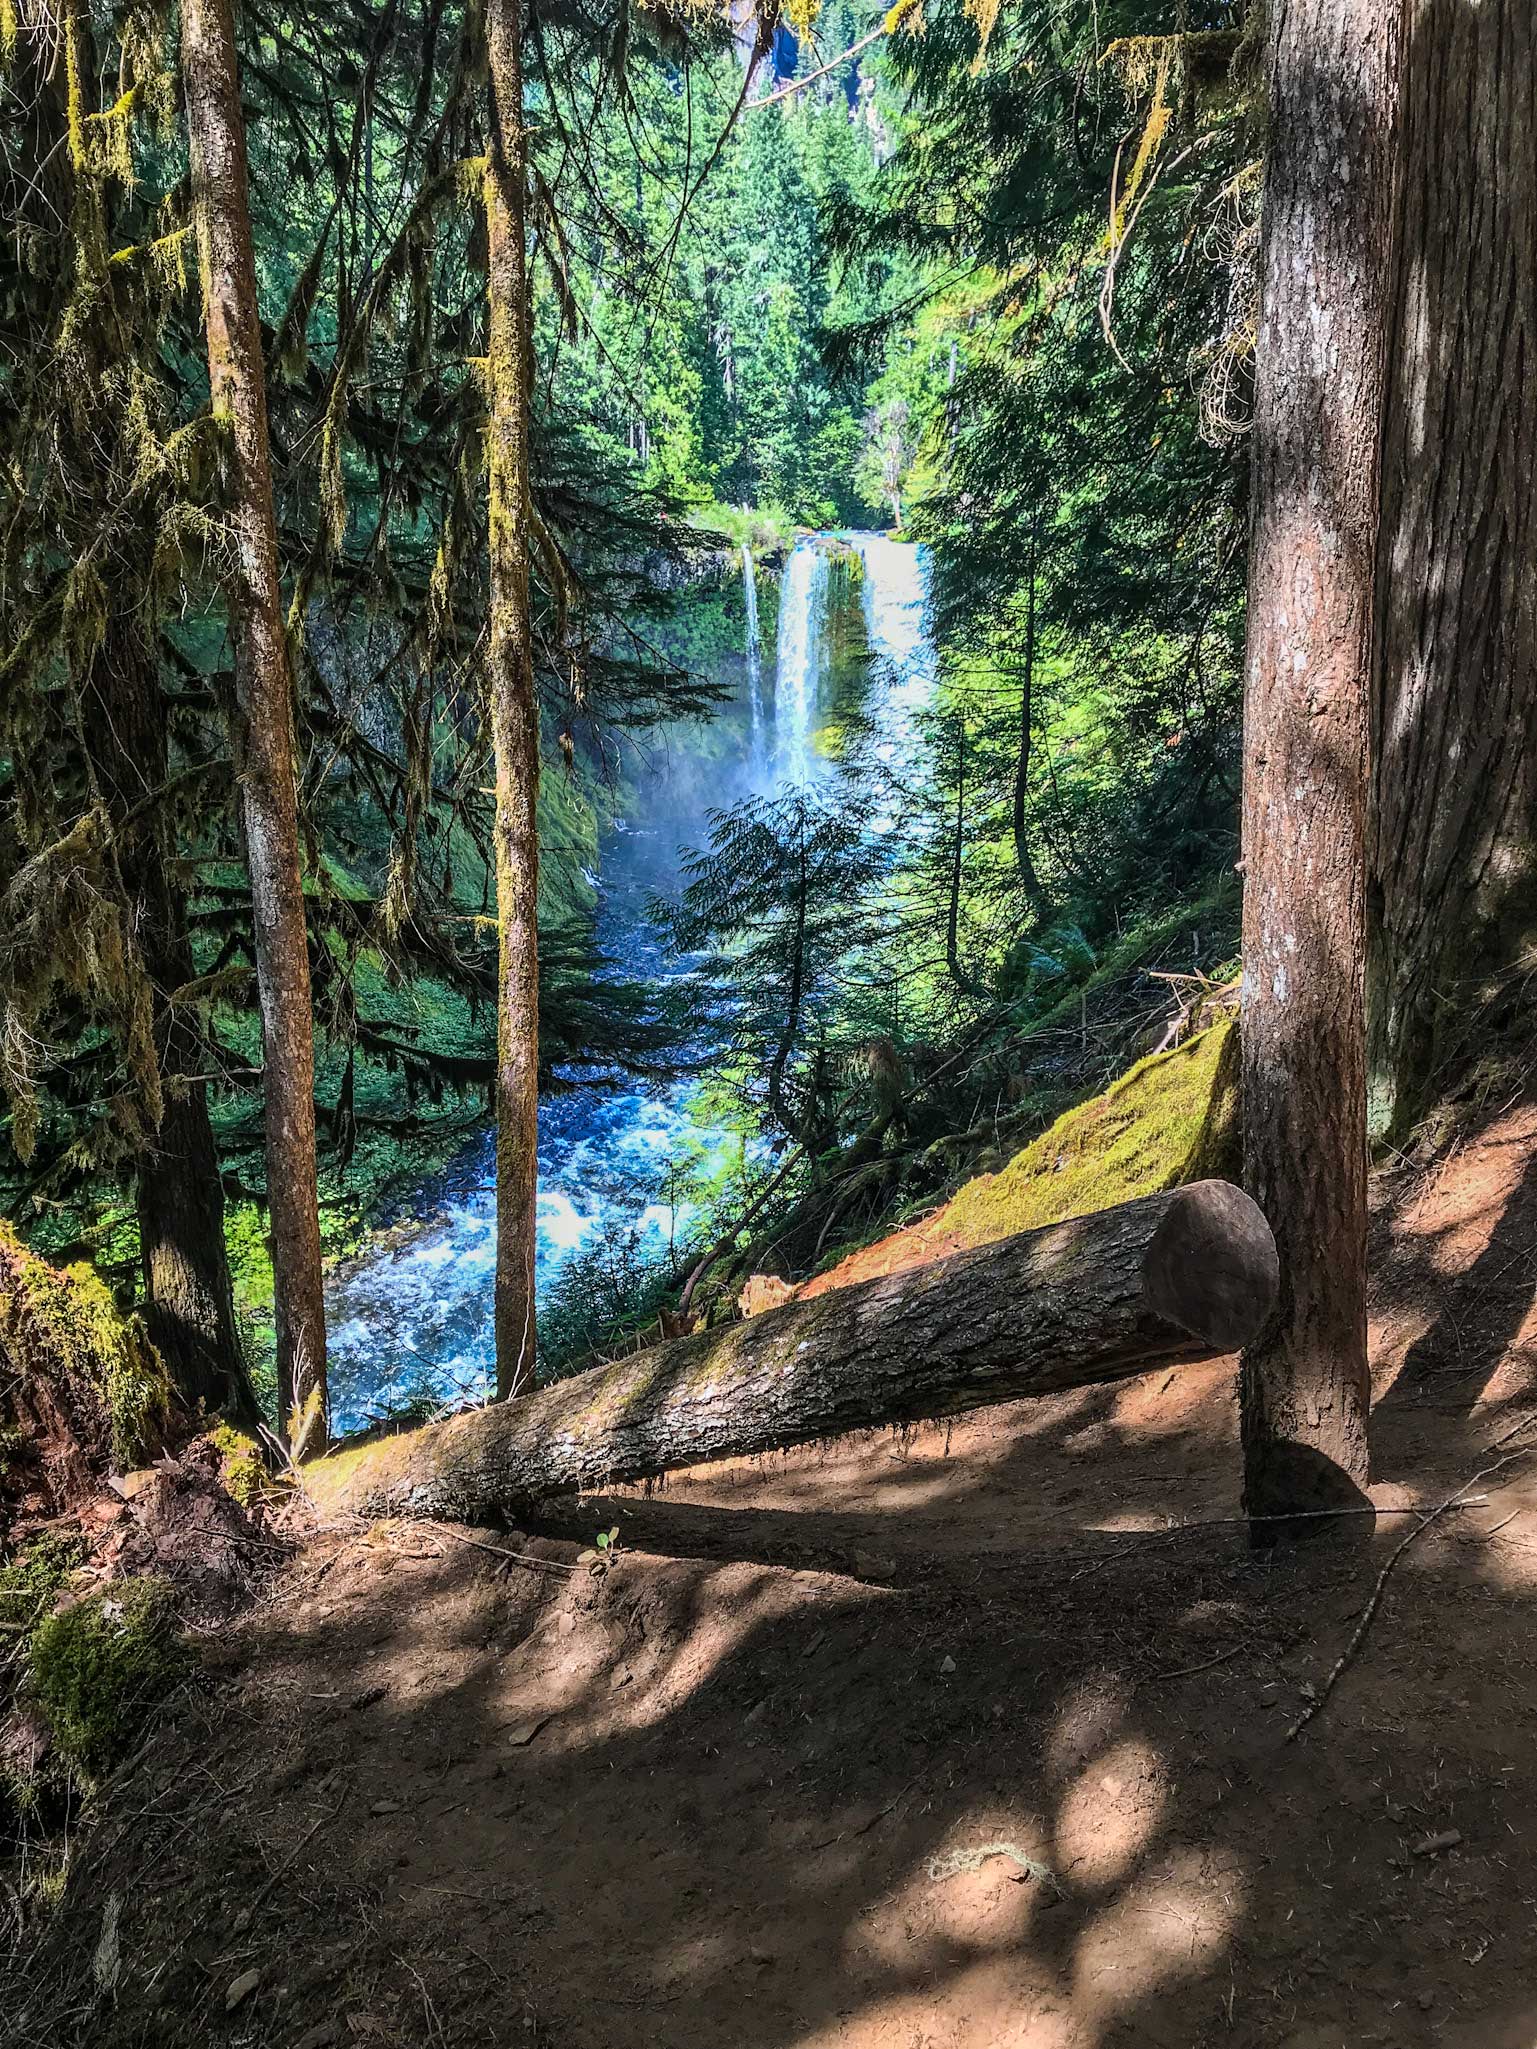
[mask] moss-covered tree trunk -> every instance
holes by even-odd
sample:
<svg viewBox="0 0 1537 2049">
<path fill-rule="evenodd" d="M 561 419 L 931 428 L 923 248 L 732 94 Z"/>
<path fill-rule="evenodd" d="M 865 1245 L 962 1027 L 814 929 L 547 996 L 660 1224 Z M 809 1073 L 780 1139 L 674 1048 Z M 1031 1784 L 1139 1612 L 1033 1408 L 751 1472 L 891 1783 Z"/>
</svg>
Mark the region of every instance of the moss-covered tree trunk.
<svg viewBox="0 0 1537 2049">
<path fill-rule="evenodd" d="M 1408 9 L 1402 83 L 1402 207 L 1397 245 L 1382 484 L 1369 993 L 1370 1061 L 1375 1125 L 1398 1137 L 1426 1110 L 1439 1076 L 1481 1014 L 1488 979 L 1526 954 L 1537 926 L 1537 154 L 1537 34 L 1530 0 L 1414 0 Z"/>
<path fill-rule="evenodd" d="M 1363 1002 L 1367 745 L 1379 443 L 1391 201 L 1398 0 L 1293 0 L 1269 11 L 1267 80 L 1270 135 L 1263 216 L 1245 718 L 1242 1092 L 1247 1183 L 1273 1224 L 1280 1252 L 1281 1293 L 1275 1322 L 1245 1356 L 1242 1380 L 1246 1507 L 1259 1516 L 1358 1502 L 1368 1473 L 1366 1310 L 1366 1106 Z"/>
<path fill-rule="evenodd" d="M 268 1196 L 271 1217 L 280 1404 L 297 1457 L 317 1451 L 326 1442 L 326 1353 L 317 1185 L 311 993 L 298 828 L 292 686 L 279 574 L 245 137 L 230 0 L 182 0 L 182 68 L 201 261 L 213 410 L 227 426 L 236 564 L 232 593 L 236 689 L 240 720 L 237 766 L 251 894 L 263 1046 Z"/>
<path fill-rule="evenodd" d="M 1236 1187 L 1209 1180 L 983 1247 L 670 1343 L 553 1385 L 510 1407 L 498 1405 L 334 1456 L 311 1469 L 306 1482 L 326 1507 L 475 1521 L 520 1511 L 553 1494 L 643 1478 L 707 1460 L 761 1453 L 844 1432 L 965 1412 L 1022 1396 L 1111 1381 L 1161 1365 L 1221 1355 L 1248 1341 L 1272 1310 L 1277 1277 L 1274 1241 L 1261 1213 Z"/>
<path fill-rule="evenodd" d="M 208 1112 L 203 1040 L 173 999 L 194 976 L 184 900 L 172 877 L 176 849 L 164 806 L 170 759 L 164 708 L 152 649 L 140 643 L 136 628 L 119 624 L 102 645 L 82 695 L 82 731 L 112 825 L 116 860 L 146 977 L 154 992 L 154 1037 L 162 1081 L 162 1117 L 136 1162 L 135 1187 L 148 1331 L 183 1402 L 234 1416 L 249 1430 L 259 1422 L 236 1321 L 224 1233 L 224 1200 L 219 1164 Z"/>
<path fill-rule="evenodd" d="M 499 949 L 497 1080 L 497 1252 L 494 1317 L 498 1393 L 506 1399 L 532 1387 L 536 1354 L 534 1263 L 536 1238 L 538 1075 L 538 847 L 539 719 L 533 674 L 528 529 L 531 351 L 525 231 L 527 144 L 523 113 L 520 0 L 488 0 L 486 15 L 489 81 L 488 146 L 483 186 L 488 242 L 488 510 L 490 606 L 487 688 L 495 767 L 494 839 Z"/>
</svg>

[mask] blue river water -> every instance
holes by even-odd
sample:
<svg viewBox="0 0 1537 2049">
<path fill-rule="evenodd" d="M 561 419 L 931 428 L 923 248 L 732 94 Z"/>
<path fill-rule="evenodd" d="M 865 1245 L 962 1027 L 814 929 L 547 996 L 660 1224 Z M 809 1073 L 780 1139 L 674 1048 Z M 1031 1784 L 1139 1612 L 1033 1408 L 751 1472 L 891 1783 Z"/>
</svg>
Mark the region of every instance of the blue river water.
<svg viewBox="0 0 1537 2049">
<path fill-rule="evenodd" d="M 816 737 L 827 671 L 827 561 L 812 538 L 791 551 L 781 582 L 776 664 L 771 679 L 751 647 L 741 703 L 722 710 L 729 750 L 702 745 L 697 727 L 661 734 L 649 748 L 641 823 L 614 816 L 602 836 L 597 938 L 602 950 L 628 974 L 665 974 L 670 968 L 647 913 L 647 903 L 675 883 L 681 850 L 706 840 L 708 811 L 748 792 L 782 790 L 817 773 Z M 442 1182 L 430 1216 L 337 1270 L 327 1287 L 333 1430 L 345 1434 L 425 1396 L 447 1408 L 480 1401 L 494 1382 L 492 1299 L 494 1271 L 494 1138 L 489 1129 Z M 575 1250 L 614 1232 L 635 1232 L 643 1252 L 662 1258 L 690 1220 L 675 1191 L 685 1165 L 698 1159 L 724 1165 L 739 1141 L 695 1121 L 692 1082 L 647 1086 L 578 1084 L 540 1105 L 537 1282 L 543 1291 Z M 879 534 L 849 534 L 864 559 L 863 604 L 874 665 L 867 707 L 874 719 L 877 753 L 895 766 L 908 750 L 910 720 L 931 694 L 935 671 L 922 551 Z M 758 616 L 752 559 L 744 550 L 748 629 L 755 634 Z"/>
</svg>

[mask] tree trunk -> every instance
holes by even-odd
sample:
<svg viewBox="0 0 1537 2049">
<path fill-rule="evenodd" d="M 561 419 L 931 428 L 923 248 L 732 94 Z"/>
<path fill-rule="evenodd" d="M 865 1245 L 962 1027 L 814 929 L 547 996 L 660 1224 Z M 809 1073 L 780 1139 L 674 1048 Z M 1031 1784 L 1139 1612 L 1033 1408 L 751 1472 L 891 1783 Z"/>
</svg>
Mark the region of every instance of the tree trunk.
<svg viewBox="0 0 1537 2049">
<path fill-rule="evenodd" d="M 254 1431 L 261 1417 L 247 1375 L 234 1307 L 223 1229 L 224 1197 L 204 1084 L 194 1079 L 205 1062 L 201 1038 L 168 1000 L 194 973 L 183 896 L 171 879 L 173 845 L 161 799 L 170 766 L 165 716 L 151 649 L 137 644 L 133 629 L 111 632 L 94 664 L 83 697 L 82 729 L 112 824 L 116 857 L 147 979 L 155 992 L 154 1038 L 163 1082 L 163 1109 L 158 1129 L 136 1162 L 136 1200 L 146 1301 L 145 1321 L 177 1392 L 188 1407 L 229 1414 Z"/>
<path fill-rule="evenodd" d="M 1032 908 L 1039 914 L 1045 910 L 1043 893 L 1028 843 L 1028 782 L 1033 740 L 1033 692 L 1036 646 L 1036 612 L 1038 549 L 1040 518 L 1038 512 L 1033 518 L 1028 557 L 1028 585 L 1019 736 L 1012 806 L 1012 831 L 1019 881 Z"/>
<path fill-rule="evenodd" d="M 498 1405 L 336 1455 L 306 1476 L 326 1507 L 472 1521 L 522 1510 L 554 1494 L 643 1478 L 706 1460 L 756 1454 L 854 1430 L 954 1414 L 1019 1397 L 1119 1379 L 1162 1365 L 1220 1355 L 1247 1341 L 1271 1312 L 1278 1280 L 1274 1242 L 1264 1218 L 1248 1198 L 1224 1182 L 1203 1182 L 778 1309 L 716 1331 L 683 1338 L 553 1385 L 511 1408 Z"/>
<path fill-rule="evenodd" d="M 278 565 L 262 350 L 248 194 L 249 178 L 230 0 L 182 0 L 182 56 L 193 187 L 197 211 L 213 411 L 227 423 L 231 461 L 230 512 L 236 535 L 237 566 L 233 595 L 236 695 L 241 718 L 237 762 L 251 890 L 258 990 L 262 1018 L 268 1191 L 272 1230 L 280 1409 L 297 1457 L 322 1448 L 327 1436 L 325 1334 L 316 1164 L 311 993 L 298 832 L 292 692 Z"/>
<path fill-rule="evenodd" d="M 1368 1472 L 1365 1280 L 1366 1160 L 1363 994 L 1365 790 L 1384 322 L 1390 229 L 1397 0 L 1293 0 L 1270 12 L 1268 66 L 1270 134 L 1262 238 L 1262 309 L 1258 345 L 1245 729 L 1242 1079 L 1247 1183 L 1275 1228 L 1282 1280 L 1276 1318 L 1242 1363 L 1245 1504 L 1254 1516 L 1358 1502 Z"/>
<path fill-rule="evenodd" d="M 490 591 L 488 693 L 495 766 L 495 849 L 499 951 L 497 1107 L 497 1256 L 494 1317 L 498 1393 L 506 1399 L 532 1387 L 536 1358 L 535 1286 L 538 1096 L 538 842 L 539 722 L 532 663 L 527 505 L 529 487 L 530 335 L 525 239 L 526 131 L 523 121 L 520 0 L 488 0 L 486 19 L 490 81 L 490 117 L 484 195 L 488 235 L 488 337 L 490 416 L 488 456 Z"/>
<path fill-rule="evenodd" d="M 959 952 L 959 924 L 964 862 L 965 832 L 965 769 L 966 729 L 964 715 L 958 713 L 955 724 L 956 744 L 956 807 L 952 839 L 946 927 L 946 965 L 951 978 L 958 990 L 969 996 L 978 997 L 986 993 L 983 987 L 969 975 L 962 965 Z"/>
<path fill-rule="evenodd" d="M 1382 473 L 1368 1023 L 1374 1126 L 1401 1137 L 1428 1106 L 1438 1076 L 1479 1007 L 1485 981 L 1525 953 L 1537 924 L 1537 455 L 1537 84 L 1537 37 L 1529 0 L 1415 0 L 1409 9 L 1402 79 L 1402 186 Z"/>
<path fill-rule="evenodd" d="M 250 1383 L 235 1313 L 225 1240 L 223 1191 L 204 1085 L 176 1079 L 187 1071 L 185 1035 L 173 1020 L 165 1020 L 165 1106 L 155 1148 L 141 1160 L 137 1174 L 136 1202 L 146 1294 L 145 1325 L 180 1397 L 190 1405 L 200 1401 L 211 1414 L 225 1414 L 254 1436 L 265 1424 Z"/>
<path fill-rule="evenodd" d="M 798 849 L 797 894 L 785 1023 L 775 1047 L 767 1075 L 767 1097 L 772 1112 L 788 1136 L 808 1145 L 809 1104 L 807 1119 L 798 1118 L 789 1104 L 784 1087 L 788 1064 L 799 1036 L 804 986 L 809 883 L 806 849 L 806 818 L 803 806 L 797 817 Z"/>
</svg>

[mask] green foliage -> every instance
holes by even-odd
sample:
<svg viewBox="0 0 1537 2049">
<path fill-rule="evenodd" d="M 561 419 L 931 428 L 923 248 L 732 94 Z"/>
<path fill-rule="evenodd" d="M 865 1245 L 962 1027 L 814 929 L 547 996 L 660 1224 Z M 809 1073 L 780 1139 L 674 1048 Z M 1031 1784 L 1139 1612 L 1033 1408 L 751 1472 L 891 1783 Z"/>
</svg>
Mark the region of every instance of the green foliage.
<svg viewBox="0 0 1537 2049">
<path fill-rule="evenodd" d="M 9 1651 L 19 1639 L 24 1650 L 83 1556 L 83 1546 L 74 1534 L 45 1533 L 0 1569 L 0 1633 Z"/>
<path fill-rule="evenodd" d="M 843 776 L 826 787 L 795 787 L 780 797 L 747 799 L 733 812 L 712 814 L 711 844 L 684 857 L 685 886 L 677 904 L 658 906 L 680 951 L 720 948 L 709 971 L 731 989 L 716 1018 L 729 1029 L 734 1049 L 762 1073 L 765 1109 L 784 1136 L 807 1137 L 824 1110 L 828 1084 L 826 1038 L 838 971 L 850 951 L 850 920 L 857 917 L 861 899 L 890 867 L 889 851 L 873 832 L 869 800 L 855 778 Z"/>
<path fill-rule="evenodd" d="M 62 1761 L 88 1779 L 97 1778 L 132 1747 L 151 1712 L 189 1669 L 190 1659 L 179 1632 L 171 1592 L 163 1582 L 144 1578 L 121 1580 L 45 1620 L 32 1638 L 27 1667 L 28 1683 Z"/>
<path fill-rule="evenodd" d="M 639 1229 L 612 1230 L 576 1248 L 560 1267 L 540 1306 L 539 1327 L 540 1370 L 543 1378 L 556 1379 L 589 1366 L 597 1356 L 609 1355 L 643 1341 L 644 1332 L 655 1328 L 661 1311 L 670 1303 L 677 1285 L 671 1263 L 658 1261 Z"/>
</svg>

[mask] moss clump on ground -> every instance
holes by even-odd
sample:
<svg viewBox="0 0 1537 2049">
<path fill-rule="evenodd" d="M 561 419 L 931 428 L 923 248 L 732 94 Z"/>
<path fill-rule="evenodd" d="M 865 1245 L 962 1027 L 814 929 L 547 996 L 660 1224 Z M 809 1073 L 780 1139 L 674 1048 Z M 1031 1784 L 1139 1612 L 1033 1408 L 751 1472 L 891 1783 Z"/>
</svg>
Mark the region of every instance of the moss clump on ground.
<svg viewBox="0 0 1537 2049">
<path fill-rule="evenodd" d="M 28 1641 L 47 1614 L 73 1570 L 80 1564 L 84 1549 L 78 1538 L 53 1533 L 45 1535 L 0 1568 L 0 1639 L 8 1647 L 18 1636 Z"/>
<path fill-rule="evenodd" d="M 935 1221 L 948 1240 L 959 1246 L 986 1244 L 1024 1230 L 1048 1226 L 1202 1178 L 1232 1176 L 1239 1170 L 1237 1020 L 1227 1018 L 1172 1051 L 1144 1058 L 1103 1094 L 1067 1112 L 997 1173 L 969 1181 Z"/>
<path fill-rule="evenodd" d="M 60 1612 L 45 1618 L 33 1635 L 27 1662 L 29 1690 L 48 1727 L 59 1760 L 88 1778 L 98 1777 L 130 1749 L 150 1712 L 188 1670 L 189 1658 L 179 1631 L 171 1590 L 160 1580 L 124 1579 Z"/>
<path fill-rule="evenodd" d="M 27 1251 L 7 1225 L 0 1225 L 0 1343 L 19 1379 L 44 1381 L 86 1437 L 96 1434 L 90 1423 L 104 1424 L 112 1458 L 124 1469 L 143 1463 L 158 1445 L 171 1405 L 167 1374 L 138 1317 L 121 1315 L 104 1281 L 86 1264 L 62 1272 Z"/>
</svg>

